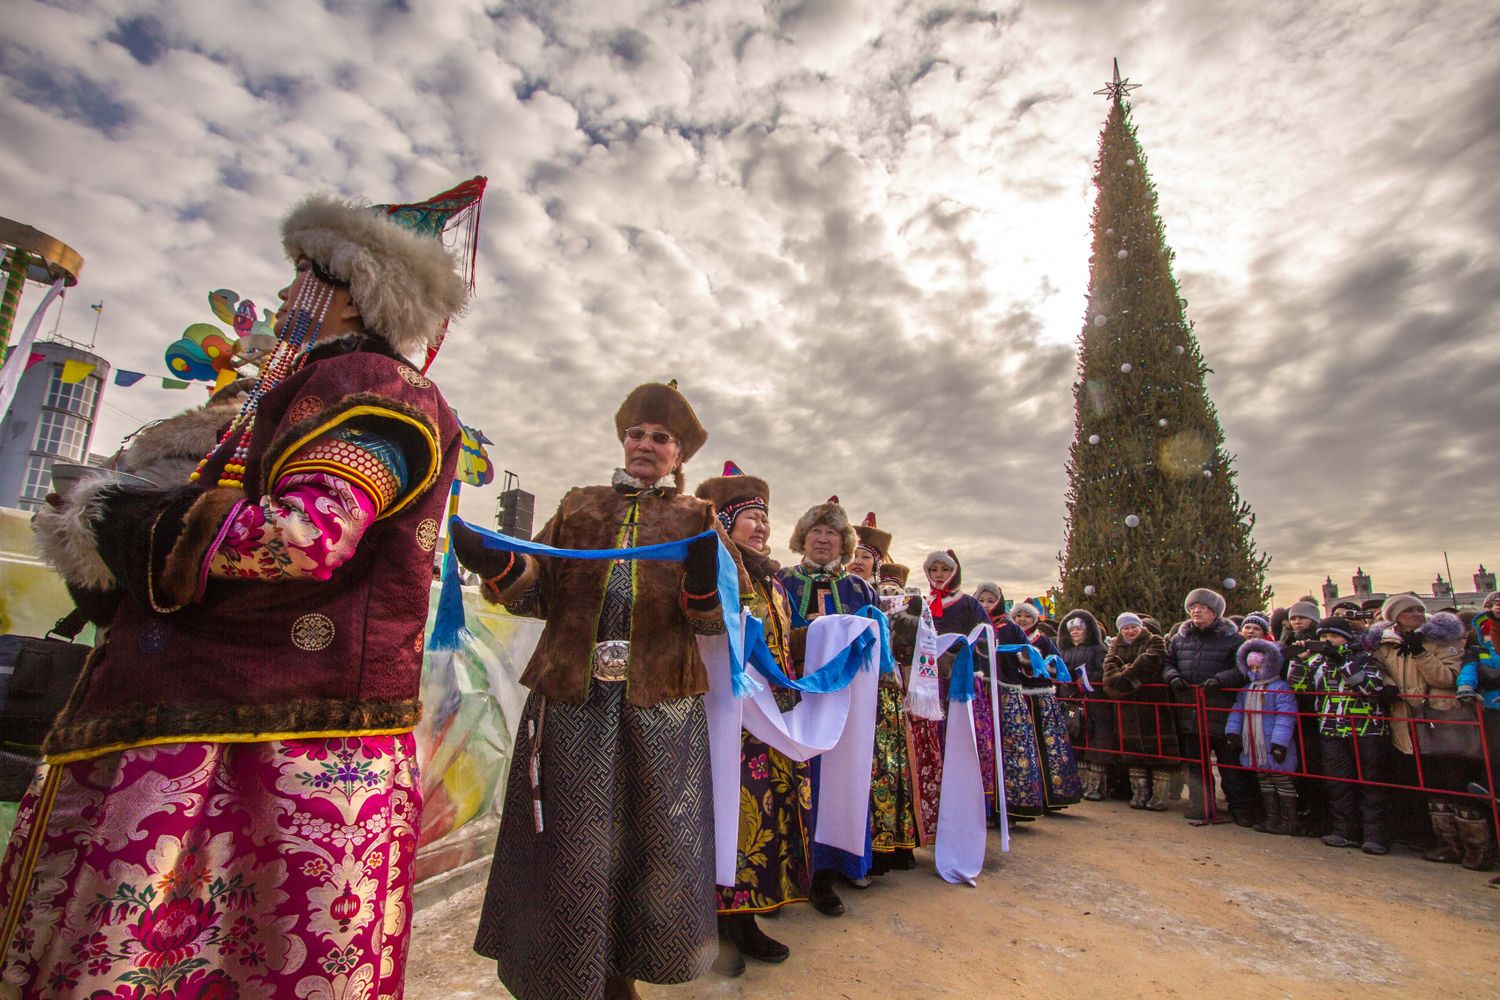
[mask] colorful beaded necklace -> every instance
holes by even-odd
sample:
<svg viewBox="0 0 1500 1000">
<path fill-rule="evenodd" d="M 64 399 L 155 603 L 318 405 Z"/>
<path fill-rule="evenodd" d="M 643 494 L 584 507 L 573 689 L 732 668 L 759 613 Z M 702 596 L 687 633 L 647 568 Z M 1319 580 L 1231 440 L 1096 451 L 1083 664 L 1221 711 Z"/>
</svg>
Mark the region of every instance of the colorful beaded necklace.
<svg viewBox="0 0 1500 1000">
<path fill-rule="evenodd" d="M 320 279 L 313 270 L 303 274 L 296 299 L 291 303 L 276 346 L 262 367 L 260 374 L 235 417 L 216 445 L 200 462 L 189 479 L 196 483 L 215 458 L 232 447 L 217 482 L 218 487 L 243 488 L 250 440 L 260 400 L 272 389 L 302 367 L 319 333 L 334 291 L 334 286 Z"/>
</svg>

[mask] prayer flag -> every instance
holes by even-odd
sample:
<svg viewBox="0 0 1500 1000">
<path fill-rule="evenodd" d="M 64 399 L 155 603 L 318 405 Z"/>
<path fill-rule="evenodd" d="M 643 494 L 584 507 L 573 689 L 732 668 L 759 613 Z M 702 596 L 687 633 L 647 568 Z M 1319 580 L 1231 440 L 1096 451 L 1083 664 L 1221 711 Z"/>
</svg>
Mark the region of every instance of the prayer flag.
<svg viewBox="0 0 1500 1000">
<path fill-rule="evenodd" d="M 191 384 L 188 382 L 164 377 L 161 380 L 162 387 L 165 389 L 186 389 Z"/>
<path fill-rule="evenodd" d="M 66 360 L 63 365 L 60 380 L 63 384 L 76 384 L 82 382 L 84 378 L 94 371 L 96 367 L 94 363 L 72 360 Z"/>
<path fill-rule="evenodd" d="M 28 370 L 33 366 L 46 358 L 45 354 L 41 352 L 32 352 L 29 356 L 24 370 Z"/>
<path fill-rule="evenodd" d="M 145 377 L 145 373 L 122 370 L 117 370 L 113 380 L 115 385 L 123 387 L 127 387 L 132 386 L 143 379 Z"/>
</svg>

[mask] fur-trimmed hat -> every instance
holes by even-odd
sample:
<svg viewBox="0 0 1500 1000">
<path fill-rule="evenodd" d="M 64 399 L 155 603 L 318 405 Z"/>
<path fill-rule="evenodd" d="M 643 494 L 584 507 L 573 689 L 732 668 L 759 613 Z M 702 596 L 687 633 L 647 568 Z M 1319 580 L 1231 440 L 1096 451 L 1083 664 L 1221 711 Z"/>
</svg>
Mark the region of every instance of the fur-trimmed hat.
<svg viewBox="0 0 1500 1000">
<path fill-rule="evenodd" d="M 1184 610 L 1188 609 L 1193 603 L 1200 603 L 1212 610 L 1217 617 L 1223 617 L 1226 607 L 1226 602 L 1222 595 L 1208 588 L 1198 588 L 1191 591 L 1184 600 Z"/>
<path fill-rule="evenodd" d="M 679 439 L 683 464 L 687 462 L 701 449 L 708 436 L 692 407 L 679 390 L 675 379 L 667 383 L 645 383 L 632 390 L 615 414 L 615 421 L 618 439 L 623 443 L 628 429 L 647 423 L 660 424 Z"/>
<path fill-rule="evenodd" d="M 894 583 L 904 588 L 910 575 L 910 568 L 902 564 L 891 562 L 883 562 L 879 570 L 878 579 L 880 583 Z"/>
<path fill-rule="evenodd" d="M 770 490 L 767 482 L 758 477 L 747 475 L 732 461 L 726 461 L 722 475 L 704 480 L 695 490 L 695 495 L 712 503 L 726 533 L 731 531 L 736 517 L 747 510 L 758 509 L 768 512 Z"/>
<path fill-rule="evenodd" d="M 1308 601 L 1298 601 L 1288 607 L 1288 617 L 1304 617 L 1316 622 L 1320 619 L 1319 608 L 1315 603 Z"/>
<path fill-rule="evenodd" d="M 1426 610 L 1425 604 L 1417 596 L 1410 594 L 1396 594 L 1387 598 L 1381 606 L 1380 617 L 1385 620 L 1394 623 L 1399 615 L 1404 611 L 1414 609 Z"/>
<path fill-rule="evenodd" d="M 843 539 L 841 558 L 844 562 L 852 558 L 858 542 L 858 537 L 836 495 L 824 502 L 808 509 L 796 522 L 788 545 L 792 551 L 800 554 L 804 552 L 807 534 L 815 525 L 824 524 L 839 532 Z"/>
<path fill-rule="evenodd" d="M 1243 673 L 1253 678 L 1260 672 L 1264 677 L 1280 673 L 1284 662 L 1284 658 L 1280 648 L 1276 643 L 1263 639 L 1251 639 L 1243 643 L 1239 648 L 1236 655 L 1238 666 Z M 1259 652 L 1264 658 L 1259 672 L 1248 663 L 1249 655 Z"/>
<path fill-rule="evenodd" d="M 999 603 L 1003 605 L 1004 601 L 1003 591 L 997 583 L 989 581 L 985 581 L 978 584 L 971 595 L 978 599 L 982 593 L 989 593 L 993 595 Z"/>
<path fill-rule="evenodd" d="M 1013 619 L 1016 614 L 1028 614 L 1039 621 L 1043 618 L 1039 609 L 1034 605 L 1029 602 L 1023 602 L 1009 610 L 1008 615 Z"/>
<path fill-rule="evenodd" d="M 892 533 L 876 527 L 876 516 L 874 512 L 868 512 L 862 524 L 854 526 L 858 539 L 858 544 L 869 549 L 877 556 L 877 560 L 882 562 L 889 558 L 890 547 L 892 540 Z"/>
<path fill-rule="evenodd" d="M 415 360 L 440 343 L 448 321 L 463 310 L 470 290 L 459 263 L 436 236 L 409 230 L 393 217 L 392 206 L 374 206 L 325 194 L 309 196 L 286 215 L 281 228 L 283 247 L 289 260 L 309 259 L 330 276 L 346 284 L 367 330 L 383 337 L 399 353 Z"/>
</svg>

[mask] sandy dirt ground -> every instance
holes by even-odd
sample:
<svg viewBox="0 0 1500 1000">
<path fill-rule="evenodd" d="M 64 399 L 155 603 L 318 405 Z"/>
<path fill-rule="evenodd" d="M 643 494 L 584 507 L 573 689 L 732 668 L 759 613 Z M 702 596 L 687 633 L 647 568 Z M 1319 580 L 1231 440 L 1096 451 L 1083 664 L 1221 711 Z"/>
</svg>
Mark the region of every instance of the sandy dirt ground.
<svg viewBox="0 0 1500 1000">
<path fill-rule="evenodd" d="M 1500 998 L 1500 888 L 1487 888 L 1488 876 L 1428 862 L 1400 846 L 1384 859 L 1326 847 L 1314 839 L 1278 837 L 1229 826 L 1191 828 L 1180 817 L 1184 802 L 1162 815 L 1131 811 L 1123 802 L 1087 803 L 1020 829 L 1005 856 L 992 830 L 988 862 L 976 888 L 948 885 L 931 872 L 931 851 L 918 851 L 919 869 L 885 876 L 866 891 L 842 890 L 849 913 L 831 920 L 800 904 L 763 923 L 768 933 L 791 946 L 792 956 L 781 966 L 751 965 L 741 978 L 707 977 L 681 987 L 640 986 L 647 998 L 790 997 L 849 998 L 1023 996 L 1033 998 L 1180 997 L 1259 998 Z M 416 915 L 408 980 L 408 1000 L 452 1000 L 506 996 L 492 965 L 469 950 L 483 889 L 476 887 Z"/>
</svg>

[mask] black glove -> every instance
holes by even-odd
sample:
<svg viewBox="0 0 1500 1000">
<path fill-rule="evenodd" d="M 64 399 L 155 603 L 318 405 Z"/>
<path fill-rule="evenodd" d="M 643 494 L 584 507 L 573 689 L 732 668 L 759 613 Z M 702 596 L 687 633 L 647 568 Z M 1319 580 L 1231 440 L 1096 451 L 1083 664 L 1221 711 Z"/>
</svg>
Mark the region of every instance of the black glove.
<svg viewBox="0 0 1500 1000">
<path fill-rule="evenodd" d="M 916 617 L 920 617 L 923 604 L 922 598 L 913 594 L 906 603 L 906 614 Z"/>
<path fill-rule="evenodd" d="M 1330 655 L 1333 651 L 1333 647 L 1330 643 L 1320 640 L 1309 640 L 1301 643 L 1307 653 L 1320 654 L 1326 656 Z"/>
<path fill-rule="evenodd" d="M 1415 656 L 1421 654 L 1424 649 L 1424 639 L 1419 633 L 1402 633 L 1402 639 L 1397 648 L 1400 653 L 1409 656 Z"/>
<path fill-rule="evenodd" d="M 1277 763 L 1284 763 L 1288 751 L 1286 747 L 1279 744 L 1273 744 L 1271 751 L 1271 757 Z"/>
<path fill-rule="evenodd" d="M 1401 701 L 1400 692 L 1400 688 L 1393 684 L 1387 683 L 1382 685 L 1376 696 L 1379 703 L 1385 706 L 1391 706 L 1397 704 Z"/>
<path fill-rule="evenodd" d="M 527 565 L 527 556 L 484 548 L 481 534 L 460 521 L 450 526 L 450 543 L 460 564 L 494 586 L 498 591 L 503 591 L 520 577 Z"/>
<path fill-rule="evenodd" d="M 689 543 L 684 564 L 685 573 L 683 586 L 686 593 L 692 597 L 701 599 L 717 592 L 716 580 L 717 576 L 718 543 L 717 536 L 707 536 Z"/>
<path fill-rule="evenodd" d="M 1237 756 L 1241 755 L 1243 751 L 1243 741 L 1241 735 L 1237 733 L 1227 733 L 1225 739 L 1233 752 Z"/>
<path fill-rule="evenodd" d="M 1221 689 L 1221 683 L 1218 678 L 1211 676 L 1203 681 L 1201 686 L 1205 694 L 1215 694 Z"/>
<path fill-rule="evenodd" d="M 1170 689 L 1173 695 L 1178 697 L 1182 697 L 1188 694 L 1190 686 L 1185 680 L 1180 677 L 1175 676 L 1169 680 Z"/>
</svg>

